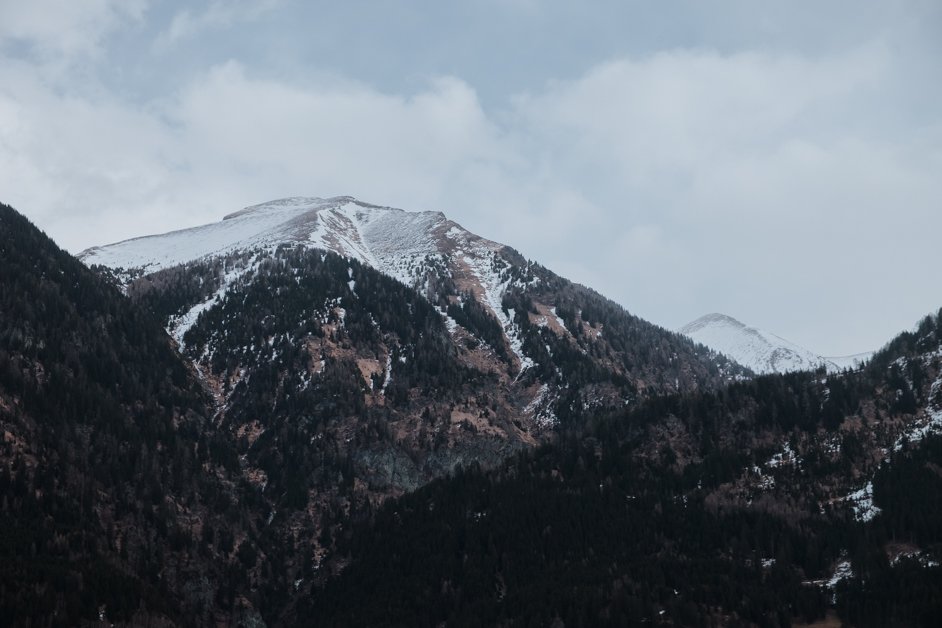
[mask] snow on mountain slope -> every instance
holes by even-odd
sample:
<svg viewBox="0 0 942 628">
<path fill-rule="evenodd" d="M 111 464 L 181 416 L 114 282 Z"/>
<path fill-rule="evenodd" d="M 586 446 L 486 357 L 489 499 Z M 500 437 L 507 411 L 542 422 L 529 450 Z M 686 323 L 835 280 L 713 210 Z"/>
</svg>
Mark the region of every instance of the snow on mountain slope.
<svg viewBox="0 0 942 628">
<path fill-rule="evenodd" d="M 282 199 L 250 207 L 224 217 L 222 221 L 193 228 L 128 240 L 114 244 L 87 249 L 78 255 L 86 263 L 149 273 L 168 267 L 212 256 L 223 255 L 232 251 L 275 247 L 282 244 L 299 243 L 327 249 L 382 269 L 386 265 L 396 268 L 396 259 L 435 252 L 433 232 L 439 227 L 458 227 L 446 220 L 442 214 L 431 212 L 413 213 L 361 203 L 350 197 L 338 197 L 326 199 L 301 197 Z"/>
<path fill-rule="evenodd" d="M 852 367 L 869 359 L 870 353 L 839 357 L 824 357 L 792 343 L 774 334 L 748 326 L 727 315 L 714 313 L 706 315 L 682 327 L 678 332 L 731 358 L 757 373 L 771 373 L 814 369 L 823 364 L 830 373 Z"/>
<path fill-rule="evenodd" d="M 505 265 L 500 253 L 507 247 L 471 233 L 439 212 L 412 212 L 364 203 L 348 196 L 325 199 L 300 197 L 282 199 L 250 207 L 226 216 L 218 223 L 91 248 L 78 255 L 88 265 L 98 264 L 125 271 L 127 278 L 198 260 L 242 250 L 271 250 L 282 244 L 299 244 L 332 251 L 358 260 L 422 292 L 428 269 L 435 265 L 445 268 L 460 290 L 471 293 L 490 309 L 501 325 L 521 369 L 531 366 L 533 362 L 523 354 L 518 329 L 501 307 L 501 299 L 509 280 L 502 277 L 500 271 Z"/>
<path fill-rule="evenodd" d="M 319 207 L 319 199 L 306 199 L 297 198 L 281 200 L 246 209 L 226 217 L 220 222 L 158 235 L 136 238 L 105 246 L 88 248 L 77 256 L 88 265 L 97 264 L 116 269 L 137 270 L 147 273 L 214 255 L 222 255 L 235 250 L 271 246 L 283 242 L 301 239 L 290 229 L 290 223 L 306 212 Z"/>
</svg>

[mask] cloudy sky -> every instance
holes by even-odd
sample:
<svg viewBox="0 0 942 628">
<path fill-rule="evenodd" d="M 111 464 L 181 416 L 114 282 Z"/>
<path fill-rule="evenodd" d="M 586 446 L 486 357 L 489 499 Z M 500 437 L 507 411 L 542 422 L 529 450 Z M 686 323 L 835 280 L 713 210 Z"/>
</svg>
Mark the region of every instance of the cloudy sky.
<svg viewBox="0 0 942 628">
<path fill-rule="evenodd" d="M 351 195 L 380 205 L 441 210 L 471 230 L 510 245 L 570 279 L 590 285 L 643 317 L 673 329 L 707 312 L 722 311 L 830 356 L 873 349 L 942 304 L 939 268 L 942 232 L 942 4 L 934 0 L 829 2 L 485 0 L 463 2 L 254 0 L 179 2 L 149 0 L 0 0 L 0 200 L 18 208 L 69 250 L 209 222 L 240 207 L 281 197 Z"/>
</svg>

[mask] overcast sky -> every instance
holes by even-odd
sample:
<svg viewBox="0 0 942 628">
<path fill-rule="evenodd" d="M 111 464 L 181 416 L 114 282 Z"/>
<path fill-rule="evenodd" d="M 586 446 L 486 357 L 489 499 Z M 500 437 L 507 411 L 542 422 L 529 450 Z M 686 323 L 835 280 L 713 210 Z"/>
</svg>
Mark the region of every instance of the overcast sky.
<svg viewBox="0 0 942 628">
<path fill-rule="evenodd" d="M 480 235 L 506 243 L 563 275 L 595 288 L 641 316 L 673 329 L 707 312 L 721 311 L 829 356 L 874 349 L 942 304 L 942 3 L 933 0 L 828 2 L 483 0 L 455 3 L 438 0 L 385 2 L 279 0 L 186 2 L 132 0 L 0 0 L 0 200 L 15 206 L 69 250 L 215 221 L 237 208 L 280 197 L 352 195 L 369 202 L 415 210 L 438 209 Z"/>
</svg>

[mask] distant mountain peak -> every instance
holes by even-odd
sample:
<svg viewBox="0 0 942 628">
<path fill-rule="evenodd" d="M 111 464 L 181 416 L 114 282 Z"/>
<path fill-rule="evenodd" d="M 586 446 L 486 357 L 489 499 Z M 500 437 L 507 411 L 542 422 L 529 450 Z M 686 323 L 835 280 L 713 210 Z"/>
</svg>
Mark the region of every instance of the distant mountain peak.
<svg viewBox="0 0 942 628">
<path fill-rule="evenodd" d="M 728 315 L 720 313 L 712 313 L 703 316 L 680 328 L 678 332 L 729 357 L 759 374 L 813 369 L 823 365 L 832 373 L 866 361 L 872 354 L 864 353 L 840 357 L 825 357 L 789 341 L 773 333 L 749 326 Z"/>
<path fill-rule="evenodd" d="M 709 313 L 689 323 L 679 330 L 679 332 L 688 335 L 706 327 L 722 324 L 743 329 L 749 329 L 746 325 L 734 318 L 725 314 L 719 313 Z"/>
</svg>

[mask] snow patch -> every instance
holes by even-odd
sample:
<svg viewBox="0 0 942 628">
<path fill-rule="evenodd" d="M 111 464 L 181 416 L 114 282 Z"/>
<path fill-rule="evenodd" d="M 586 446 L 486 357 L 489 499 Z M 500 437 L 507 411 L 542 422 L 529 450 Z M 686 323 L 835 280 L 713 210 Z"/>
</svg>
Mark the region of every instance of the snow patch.
<svg viewBox="0 0 942 628">
<path fill-rule="evenodd" d="M 450 334 L 454 334 L 460 325 L 449 315 L 445 309 L 439 307 L 438 310 L 440 315 L 441 315 Z"/>
<path fill-rule="evenodd" d="M 794 466 L 800 465 L 801 461 L 788 442 L 783 443 L 782 451 L 772 456 L 765 464 L 766 467 L 773 468 L 777 468 L 785 465 Z"/>
<path fill-rule="evenodd" d="M 895 452 L 901 451 L 905 443 L 916 443 L 922 440 L 927 436 L 934 433 L 942 433 L 942 409 L 937 402 L 940 398 L 940 388 L 942 388 L 942 376 L 931 385 L 929 396 L 930 403 L 926 408 L 924 418 L 911 424 L 906 431 L 897 438 L 893 446 Z"/>
<path fill-rule="evenodd" d="M 511 348 L 519 363 L 520 367 L 517 378 L 526 370 L 534 366 L 534 362 L 523 353 L 523 343 L 518 326 L 514 320 L 514 311 L 509 309 L 506 314 L 502 307 L 502 297 L 510 283 L 510 279 L 501 280 L 499 273 L 495 272 L 493 267 L 497 257 L 496 253 L 489 250 L 485 251 L 476 250 L 474 255 L 464 255 L 463 260 L 477 279 L 483 291 L 483 302 L 491 311 L 500 324 Z"/>
<path fill-rule="evenodd" d="M 939 563 L 931 558 L 929 555 L 919 549 L 912 551 L 905 551 L 900 553 L 891 560 L 891 565 L 895 566 L 902 561 L 906 559 L 916 560 L 923 568 L 931 568 L 938 567 Z"/>
<path fill-rule="evenodd" d="M 392 353 L 391 351 L 387 354 L 386 359 L 384 381 L 381 388 L 381 394 L 385 395 L 385 390 L 391 381 L 392 375 Z"/>
<path fill-rule="evenodd" d="M 177 343 L 181 350 L 185 347 L 183 339 L 186 333 L 197 321 L 200 314 L 210 309 L 215 305 L 222 302 L 230 286 L 236 281 L 257 269 L 261 261 L 261 256 L 257 255 L 252 262 L 242 267 L 233 268 L 225 273 L 216 292 L 204 301 L 195 305 L 182 315 L 171 318 L 168 324 L 168 331 Z"/>
<path fill-rule="evenodd" d="M 873 503 L 873 488 L 872 481 L 868 481 L 864 487 L 847 495 L 844 499 L 852 504 L 856 521 L 866 522 L 870 521 L 878 515 L 882 510 Z"/>
<path fill-rule="evenodd" d="M 828 588 L 833 590 L 842 580 L 853 578 L 854 574 L 850 560 L 843 559 L 837 564 L 831 578 L 827 581 L 826 585 Z"/>
<path fill-rule="evenodd" d="M 545 429 L 555 427 L 558 423 L 558 419 L 552 409 L 551 401 L 549 397 L 550 388 L 547 384 L 543 384 L 533 399 L 524 409 L 524 413 L 529 415 L 534 419 L 538 426 Z"/>
<path fill-rule="evenodd" d="M 557 313 L 556 306 L 550 308 L 550 312 L 555 319 L 559 326 L 564 330 L 568 329 L 567 328 L 564 321 Z"/>
<path fill-rule="evenodd" d="M 164 234 L 132 239 L 102 247 L 94 247 L 80 253 L 78 257 L 88 265 L 99 264 L 113 268 L 140 269 L 148 273 L 204 258 L 223 255 L 239 250 L 249 250 L 257 248 L 272 248 L 278 244 L 299 239 L 290 226 L 293 220 L 305 213 L 336 202 L 332 199 L 304 198 L 289 198 L 248 208 L 230 215 L 220 222 Z"/>
</svg>

